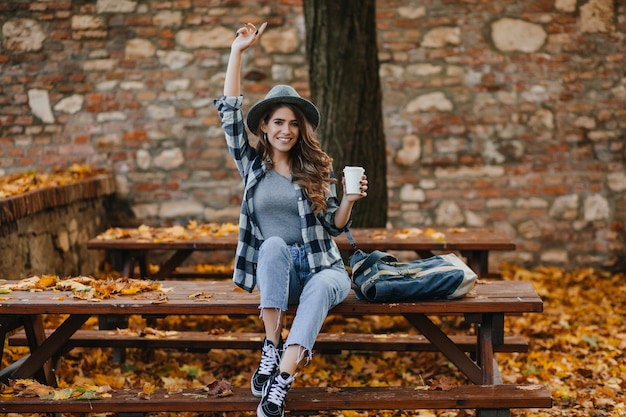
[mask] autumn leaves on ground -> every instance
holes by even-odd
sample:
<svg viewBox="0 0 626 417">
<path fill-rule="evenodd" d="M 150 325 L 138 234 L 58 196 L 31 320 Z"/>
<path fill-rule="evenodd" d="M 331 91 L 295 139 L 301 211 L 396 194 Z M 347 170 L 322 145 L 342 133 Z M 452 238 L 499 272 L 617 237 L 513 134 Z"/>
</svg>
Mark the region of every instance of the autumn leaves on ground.
<svg viewBox="0 0 626 417">
<path fill-rule="evenodd" d="M 626 362 L 624 358 L 626 347 L 626 277 L 622 274 L 601 273 L 590 269 L 568 272 L 553 268 L 540 268 L 532 271 L 514 267 L 505 267 L 503 278 L 531 281 L 544 300 L 544 312 L 508 319 L 506 326 L 510 334 L 523 335 L 530 339 L 529 353 L 499 353 L 498 357 L 505 383 L 540 383 L 548 386 L 554 398 L 553 409 L 513 410 L 513 416 L 626 416 L 624 389 L 626 385 Z M 260 353 L 252 351 L 216 350 L 208 352 L 192 352 L 128 349 L 124 363 L 113 363 L 111 349 L 74 349 L 62 358 L 58 367 L 59 387 L 90 386 L 141 387 L 147 383 L 157 386 L 202 387 L 223 379 L 235 386 L 248 386 L 250 373 L 257 365 Z M 450 363 L 436 353 L 344 352 L 339 354 L 317 354 L 299 374 L 295 385 L 336 386 L 359 385 L 403 385 L 434 389 L 442 389 L 463 382 L 462 377 Z M 262 331 L 257 317 L 227 318 L 169 317 L 158 324 L 159 331 L 193 330 L 219 332 L 223 330 Z M 388 333 L 392 331 L 409 332 L 411 327 L 400 318 L 376 317 L 361 319 L 330 316 L 325 331 Z M 375 412 L 379 415 L 458 416 L 474 415 L 467 411 L 405 411 Z M 24 349 L 6 346 L 3 365 L 24 354 Z M 138 317 L 131 317 L 130 327 L 140 331 L 145 330 L 146 323 Z M 346 416 L 374 415 L 374 413 L 342 412 Z M 458 327 L 459 323 L 451 323 L 450 328 Z M 48 322 L 51 327 L 59 324 Z"/>
</svg>

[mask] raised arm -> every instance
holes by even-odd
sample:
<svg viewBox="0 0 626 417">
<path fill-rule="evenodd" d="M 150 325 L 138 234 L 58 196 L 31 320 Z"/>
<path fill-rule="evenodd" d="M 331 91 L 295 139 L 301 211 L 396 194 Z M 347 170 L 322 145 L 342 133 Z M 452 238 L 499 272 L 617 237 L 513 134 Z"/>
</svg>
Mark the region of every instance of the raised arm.
<svg viewBox="0 0 626 417">
<path fill-rule="evenodd" d="M 239 96 L 241 93 L 241 64 L 243 52 L 250 47 L 256 44 L 267 26 L 267 21 L 257 29 L 252 23 L 247 23 L 241 28 L 237 30 L 235 39 L 231 46 L 231 51 L 228 62 L 224 84 L 224 96 Z"/>
</svg>

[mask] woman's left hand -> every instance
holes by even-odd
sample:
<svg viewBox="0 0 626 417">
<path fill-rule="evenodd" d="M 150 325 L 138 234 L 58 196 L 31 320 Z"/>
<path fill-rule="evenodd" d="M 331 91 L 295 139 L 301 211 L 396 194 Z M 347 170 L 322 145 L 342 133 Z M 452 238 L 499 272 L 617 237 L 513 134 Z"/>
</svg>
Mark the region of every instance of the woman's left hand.
<svg viewBox="0 0 626 417">
<path fill-rule="evenodd" d="M 342 178 L 342 184 L 344 192 L 344 197 L 347 201 L 354 202 L 364 198 L 367 196 L 368 183 L 367 176 L 363 175 L 360 182 L 360 194 L 346 194 L 345 192 L 346 186 L 345 181 L 345 177 Z"/>
</svg>

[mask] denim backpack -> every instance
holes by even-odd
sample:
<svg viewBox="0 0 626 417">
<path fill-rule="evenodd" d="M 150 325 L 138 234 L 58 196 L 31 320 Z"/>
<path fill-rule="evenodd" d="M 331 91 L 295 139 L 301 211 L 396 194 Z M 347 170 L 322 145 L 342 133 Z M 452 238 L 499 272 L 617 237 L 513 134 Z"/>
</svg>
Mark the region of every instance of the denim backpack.
<svg viewBox="0 0 626 417">
<path fill-rule="evenodd" d="M 353 287 L 358 298 L 376 302 L 387 302 L 402 301 L 414 299 L 450 299 L 459 298 L 470 292 L 478 276 L 460 259 L 453 253 L 407 262 L 398 262 L 397 258 L 390 254 L 382 251 L 376 250 L 369 254 L 361 250 L 357 250 L 350 257 Z"/>
</svg>

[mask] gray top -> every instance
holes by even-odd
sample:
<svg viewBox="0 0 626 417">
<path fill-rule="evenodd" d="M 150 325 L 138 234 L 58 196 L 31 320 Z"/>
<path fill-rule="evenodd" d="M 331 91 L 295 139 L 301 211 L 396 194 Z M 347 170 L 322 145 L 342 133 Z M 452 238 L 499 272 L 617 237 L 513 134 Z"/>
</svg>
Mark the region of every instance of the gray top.
<svg viewBox="0 0 626 417">
<path fill-rule="evenodd" d="M 302 232 L 295 189 L 290 178 L 286 178 L 273 170 L 270 170 L 262 177 L 257 186 L 254 193 L 255 216 L 262 234 L 265 239 L 274 236 L 280 237 L 289 245 L 297 243 L 303 244 Z"/>
</svg>

